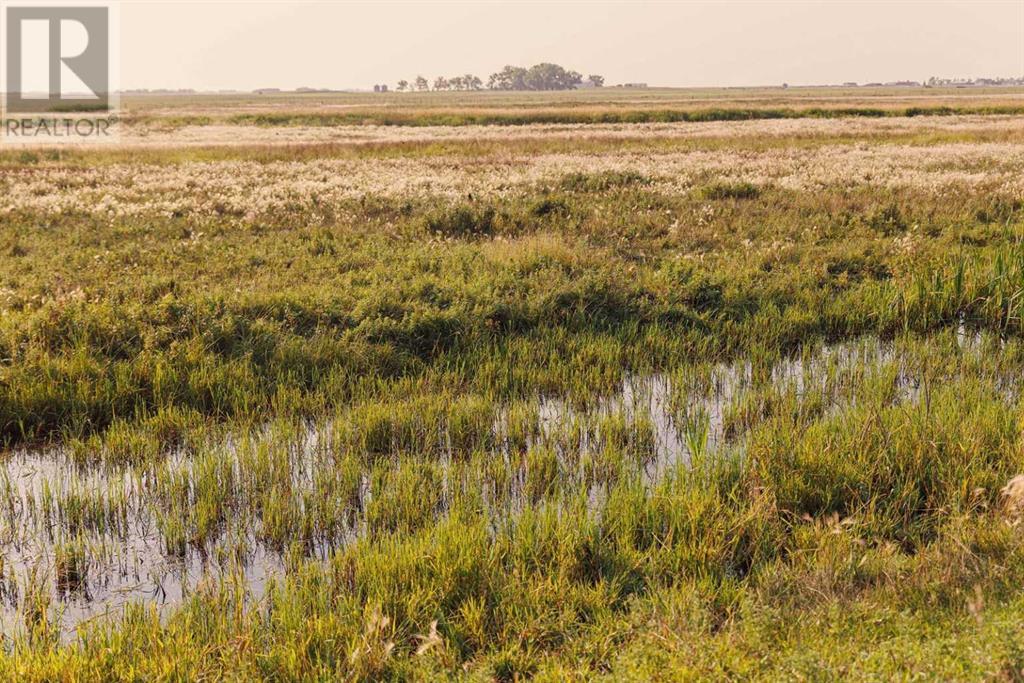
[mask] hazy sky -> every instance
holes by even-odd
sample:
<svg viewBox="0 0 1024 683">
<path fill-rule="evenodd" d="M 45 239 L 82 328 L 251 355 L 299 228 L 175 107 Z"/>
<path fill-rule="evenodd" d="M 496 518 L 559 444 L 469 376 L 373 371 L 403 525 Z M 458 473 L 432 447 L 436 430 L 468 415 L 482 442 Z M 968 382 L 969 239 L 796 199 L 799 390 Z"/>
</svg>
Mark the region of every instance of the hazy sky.
<svg viewBox="0 0 1024 683">
<path fill-rule="evenodd" d="M 548 60 L 582 72 L 604 74 L 608 83 L 643 80 L 653 85 L 682 86 L 840 83 L 925 78 L 929 77 L 1024 76 L 1024 0 L 899 0 L 895 1 L 793 0 L 502 2 L 352 2 L 333 0 L 314 2 L 158 2 L 123 0 L 121 7 L 121 87 L 223 88 L 298 87 L 363 88 L 413 77 L 475 73 L 483 78 L 507 64 L 527 65 Z"/>
</svg>

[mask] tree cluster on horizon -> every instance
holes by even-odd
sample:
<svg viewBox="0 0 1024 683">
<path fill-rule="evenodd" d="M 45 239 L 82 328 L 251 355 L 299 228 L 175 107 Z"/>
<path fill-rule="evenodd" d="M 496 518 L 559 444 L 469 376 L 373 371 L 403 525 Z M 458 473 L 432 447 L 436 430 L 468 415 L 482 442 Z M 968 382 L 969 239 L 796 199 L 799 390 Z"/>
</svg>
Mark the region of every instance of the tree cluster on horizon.
<svg viewBox="0 0 1024 683">
<path fill-rule="evenodd" d="M 584 83 L 583 74 L 552 63 L 541 63 L 528 68 L 507 65 L 501 71 L 491 74 L 486 83 L 486 88 L 490 90 L 513 91 L 548 91 L 576 89 Z M 482 79 L 472 74 L 465 74 L 451 77 L 438 76 L 431 85 L 427 78 L 419 75 L 411 82 L 404 79 L 398 81 L 396 90 L 400 92 L 425 91 L 446 91 L 450 90 L 463 91 L 476 91 L 483 90 L 485 86 Z M 593 74 L 586 77 L 586 82 L 595 87 L 602 87 L 605 79 L 599 75 Z"/>
</svg>

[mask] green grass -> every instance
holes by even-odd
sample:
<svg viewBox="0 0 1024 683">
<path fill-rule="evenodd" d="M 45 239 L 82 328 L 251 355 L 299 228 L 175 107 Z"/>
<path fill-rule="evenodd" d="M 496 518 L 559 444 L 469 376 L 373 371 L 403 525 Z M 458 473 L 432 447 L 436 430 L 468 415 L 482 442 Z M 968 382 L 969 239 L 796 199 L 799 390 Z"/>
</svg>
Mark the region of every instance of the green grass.
<svg viewBox="0 0 1024 683">
<path fill-rule="evenodd" d="M 630 171 L 564 175 L 485 198 L 371 197 L 259 218 L 11 212 L 0 227 L 0 427 L 7 468 L 0 480 L 0 596 L 6 605 L 0 677 L 21 680 L 212 680 L 599 679 L 1020 678 L 1023 664 L 1020 584 L 1024 574 L 1019 512 L 1000 490 L 1024 468 L 1022 409 L 1024 254 L 1019 196 L 984 184 L 951 193 L 838 182 L 812 193 L 709 174 L 687 192 L 667 193 L 649 176 Z M 163 573 L 152 580 L 173 589 L 176 567 L 205 565 L 210 573 L 162 613 L 141 597 L 112 616 L 67 626 L 61 611 L 106 577 L 134 578 L 122 550 L 144 536 L 156 542 Z M 66 163 L 69 169 L 122 162 L 101 151 L 4 159 L 11 170 Z M 657 386 L 685 457 L 663 459 L 663 421 L 650 399 Z M 251 579 L 253 565 L 281 568 L 264 585 Z M 37 452 L 24 466 L 15 449 Z"/>
<path fill-rule="evenodd" d="M 663 109 L 659 108 L 600 108 L 596 110 L 567 110 L 563 109 L 475 111 L 471 110 L 379 110 L 371 109 L 346 112 L 307 112 L 301 111 L 246 113 L 225 115 L 168 113 L 159 115 L 140 113 L 124 118 L 128 126 L 151 125 L 166 128 L 210 125 L 214 123 L 264 127 L 296 126 L 319 127 L 345 126 L 521 126 L 544 124 L 627 124 L 740 121 L 788 119 L 882 118 L 928 116 L 981 115 L 1019 115 L 1024 113 L 1024 105 L 955 105 L 931 105 L 900 107 L 752 107 Z"/>
<path fill-rule="evenodd" d="M 331 223 L 295 230 L 284 215 L 280 224 L 258 225 L 227 221 L 211 227 L 197 250 L 182 246 L 196 229 L 177 219 L 63 220 L 42 231 L 29 215 L 12 224 L 6 280 L 16 284 L 0 326 L 0 358 L 6 359 L 5 392 L 0 398 L 0 436 L 10 444 L 53 438 L 80 440 L 129 422 L 144 429 L 146 437 L 114 429 L 126 459 L 179 441 L 208 418 L 259 422 L 269 411 L 305 415 L 383 390 L 387 378 L 407 378 L 512 397 L 538 390 L 570 390 L 588 356 L 595 356 L 588 371 L 614 378 L 626 367 L 651 370 L 685 354 L 734 355 L 756 342 L 789 349 L 806 338 L 921 331 L 959 321 L 1013 331 L 1020 326 L 1017 286 L 1024 260 L 1015 247 L 1004 246 L 1015 230 L 997 218 L 1016 215 L 999 197 L 946 206 L 921 196 L 835 193 L 818 209 L 792 192 L 712 183 L 690 197 L 668 197 L 647 191 L 641 179 L 568 176 L 556 190 L 498 204 L 478 202 L 436 208 L 382 201 L 339 209 L 356 213 L 350 225 Z M 887 243 L 927 215 L 930 237 L 912 263 L 890 250 Z M 711 199 L 719 215 L 707 226 L 673 235 L 671 218 Z M 776 250 L 769 243 L 814 226 L 826 236 L 816 244 Z M 545 368 L 522 359 L 558 346 L 570 351 Z M 701 263 L 678 258 L 693 249 L 709 253 Z M 61 280 L 78 284 L 72 296 L 51 287 Z M 388 223 L 391 236 L 376 231 Z"/>
</svg>

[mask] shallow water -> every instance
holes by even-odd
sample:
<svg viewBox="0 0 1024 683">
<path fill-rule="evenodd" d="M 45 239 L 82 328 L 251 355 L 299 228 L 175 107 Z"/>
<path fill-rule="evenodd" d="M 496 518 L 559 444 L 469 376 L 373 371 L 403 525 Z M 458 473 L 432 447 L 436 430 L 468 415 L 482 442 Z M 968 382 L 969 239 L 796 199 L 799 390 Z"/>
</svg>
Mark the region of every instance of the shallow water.
<svg viewBox="0 0 1024 683">
<path fill-rule="evenodd" d="M 153 499 L 155 470 L 79 468 L 60 449 L 13 453 L 0 467 L 0 631 L 7 636 L 24 631 L 26 606 L 41 597 L 65 640 L 72 638 L 81 625 L 119 614 L 128 603 L 144 603 L 166 612 L 205 582 L 238 581 L 246 586 L 253 601 L 262 598 L 269 580 L 285 573 L 284 553 L 260 542 L 258 514 L 241 515 L 200 546 L 190 543 L 170 552 Z M 588 492 L 593 509 L 600 506 L 607 483 L 587 469 L 588 457 L 604 448 L 601 425 L 619 425 L 643 460 L 640 465 L 649 485 L 656 482 L 667 472 L 691 462 L 697 451 L 714 454 L 741 453 L 744 438 L 743 401 L 767 391 L 794 397 L 798 406 L 815 406 L 826 415 L 856 401 L 852 388 L 882 368 L 890 368 L 892 402 L 918 401 L 923 390 L 919 376 L 891 344 L 873 339 L 864 339 L 807 350 L 791 358 L 684 366 L 675 371 L 645 376 L 626 376 L 617 391 L 584 405 L 562 397 L 538 397 L 529 414 L 536 419 L 526 447 L 551 447 L 557 456 L 568 487 Z M 333 453 L 345 447 L 335 441 L 331 422 L 296 429 L 284 442 L 270 428 L 247 439 L 245 449 L 283 448 L 290 487 L 300 494 L 315 487 L 318 468 L 334 466 Z M 509 444 L 508 411 L 501 410 L 494 421 L 494 456 L 506 464 L 511 495 L 499 496 L 497 483 L 483 484 L 488 513 L 498 519 L 527 504 L 527 475 L 520 447 Z M 372 485 L 364 472 L 351 523 L 331 538 L 319 538 L 303 547 L 308 557 L 327 558 L 332 550 L 368 532 L 366 509 L 372 498 Z M 195 482 L 196 458 L 175 452 L 168 456 L 161 472 Z M 57 569 L 57 554 L 62 544 L 83 542 L 85 563 L 72 572 Z M 468 485 L 449 476 L 452 441 L 447 434 L 440 436 L 448 449 L 442 456 L 442 515 L 455 487 Z M 227 472 L 240 473 L 242 442 L 230 439 L 215 449 L 216 456 L 230 462 Z M 981 354 L 981 338 L 960 329 L 954 341 L 965 354 Z M 1016 381 L 1008 380 L 1008 398 L 1015 393 Z"/>
<path fill-rule="evenodd" d="M 234 551 L 230 557 L 189 547 L 183 557 L 167 552 L 154 511 L 148 507 L 147 473 L 81 470 L 58 450 L 45 453 L 15 453 L 3 466 L 6 511 L 0 518 L 0 546 L 3 552 L 0 628 L 5 635 L 24 629 L 23 611 L 35 594 L 50 604 L 51 614 L 59 618 L 63 637 L 71 636 L 80 625 L 119 612 L 126 604 L 142 601 L 162 610 L 179 602 L 202 582 L 237 576 L 249 587 L 253 598 L 261 597 L 268 578 L 284 569 L 281 557 L 244 536 L 222 544 Z M 82 522 L 82 514 L 46 503 L 48 490 L 57 501 L 62 495 L 108 497 L 124 501 L 125 505 L 99 530 L 95 522 Z M 84 545 L 87 562 L 70 576 L 57 570 L 57 547 L 78 542 Z M 93 520 L 102 513 L 87 513 Z M 71 529 L 82 529 L 80 536 Z"/>
</svg>

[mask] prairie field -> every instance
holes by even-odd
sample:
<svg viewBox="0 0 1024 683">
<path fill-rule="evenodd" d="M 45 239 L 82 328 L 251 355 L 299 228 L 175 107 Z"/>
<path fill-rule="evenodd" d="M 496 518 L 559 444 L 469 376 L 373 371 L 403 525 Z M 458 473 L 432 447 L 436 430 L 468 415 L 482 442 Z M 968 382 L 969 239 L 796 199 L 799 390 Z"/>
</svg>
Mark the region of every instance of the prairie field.
<svg viewBox="0 0 1024 683">
<path fill-rule="evenodd" d="M 483 93 L 125 96 L 121 141 L 104 146 L 0 146 L 0 679 L 33 681 L 182 680 L 1024 680 L 1024 89 L 824 88 L 685 90 L 606 88 L 567 93 Z"/>
</svg>

